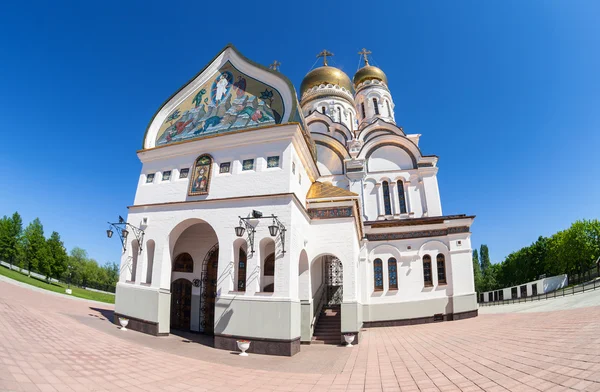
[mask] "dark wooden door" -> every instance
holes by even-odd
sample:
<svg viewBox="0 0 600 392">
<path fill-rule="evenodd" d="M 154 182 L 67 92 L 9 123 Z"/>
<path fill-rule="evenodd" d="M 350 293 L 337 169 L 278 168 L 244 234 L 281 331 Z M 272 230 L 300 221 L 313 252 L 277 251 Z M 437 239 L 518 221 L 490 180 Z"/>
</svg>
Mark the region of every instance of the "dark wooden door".
<svg viewBox="0 0 600 392">
<path fill-rule="evenodd" d="M 217 292 L 217 282 L 218 260 L 218 249 L 213 252 L 207 262 L 206 277 L 204 284 L 206 284 L 206 290 L 203 290 L 202 306 L 201 310 L 203 313 L 202 325 L 204 333 L 209 334 L 214 334 L 215 303 Z"/>
<path fill-rule="evenodd" d="M 171 329 L 186 330 L 190 330 L 191 299 L 192 283 L 186 279 L 180 278 L 171 283 L 171 318 L 170 327 Z"/>
</svg>

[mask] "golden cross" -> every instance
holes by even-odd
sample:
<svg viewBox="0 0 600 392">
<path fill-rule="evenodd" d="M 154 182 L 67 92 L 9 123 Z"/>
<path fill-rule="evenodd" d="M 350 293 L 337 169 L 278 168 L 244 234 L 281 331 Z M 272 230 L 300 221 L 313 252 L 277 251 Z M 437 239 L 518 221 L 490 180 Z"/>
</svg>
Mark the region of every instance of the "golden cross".
<svg viewBox="0 0 600 392">
<path fill-rule="evenodd" d="M 281 64 L 281 63 L 276 60 L 274 60 L 274 61 L 271 65 L 270 63 L 269 69 L 276 71 L 278 71 Z"/>
<path fill-rule="evenodd" d="M 364 57 L 365 65 L 368 66 L 369 64 L 367 55 L 371 54 L 373 52 L 366 50 L 368 49 L 363 48 L 362 51 L 358 52 L 358 54 L 363 56 Z"/>
<path fill-rule="evenodd" d="M 327 56 L 334 56 L 334 54 L 330 52 L 325 49 L 319 53 L 316 57 L 323 57 L 324 66 L 328 66 L 327 60 Z"/>
</svg>

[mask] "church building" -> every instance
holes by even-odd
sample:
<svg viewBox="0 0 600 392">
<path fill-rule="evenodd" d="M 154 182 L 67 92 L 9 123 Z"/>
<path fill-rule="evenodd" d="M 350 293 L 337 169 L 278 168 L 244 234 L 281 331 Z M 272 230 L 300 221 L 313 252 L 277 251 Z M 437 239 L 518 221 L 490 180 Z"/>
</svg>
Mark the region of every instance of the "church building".
<svg viewBox="0 0 600 392">
<path fill-rule="evenodd" d="M 369 63 L 368 51 L 362 50 L 364 65 L 352 78 L 326 62 L 332 53 L 322 51 L 323 65 L 310 71 L 303 80 L 298 95 L 290 80 L 279 71 L 277 61 L 267 68 L 244 57 L 235 47 L 228 45 L 201 71 L 176 92 L 158 109 L 148 126 L 138 156 L 142 164 L 134 202 L 129 208 L 127 222 L 141 230 L 142 236 L 126 236 L 116 294 L 115 317 L 129 318 L 129 328 L 161 336 L 175 330 L 214 335 L 214 347 L 235 351 L 237 339 L 251 340 L 249 352 L 289 356 L 300 352 L 302 344 L 320 343 L 341 344 L 344 334 L 354 334 L 357 344 L 367 328 L 462 319 L 477 315 L 477 299 L 474 291 L 470 235 L 474 215 L 443 215 L 437 179 L 438 156 L 424 154 L 419 146 L 421 134 L 408 134 L 397 123 L 394 101 L 385 72 Z"/>
</svg>

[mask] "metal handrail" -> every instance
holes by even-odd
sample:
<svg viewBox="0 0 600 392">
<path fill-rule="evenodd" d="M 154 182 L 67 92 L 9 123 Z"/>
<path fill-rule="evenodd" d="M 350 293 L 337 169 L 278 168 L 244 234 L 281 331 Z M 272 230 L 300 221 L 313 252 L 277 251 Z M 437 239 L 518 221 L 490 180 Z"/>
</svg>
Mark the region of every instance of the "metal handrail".
<svg viewBox="0 0 600 392">
<path fill-rule="evenodd" d="M 311 330 L 314 326 L 326 299 L 327 292 L 325 283 L 322 283 L 318 290 L 321 290 L 321 294 L 319 296 L 319 300 L 317 303 L 316 308 L 313 308 L 313 316 L 311 324 Z"/>
<path fill-rule="evenodd" d="M 542 299 L 555 298 L 561 295 L 557 295 L 557 292 L 562 291 L 562 296 L 569 295 L 573 295 L 576 293 L 585 292 L 588 285 L 587 290 L 593 290 L 600 289 L 600 279 L 595 279 L 592 281 L 584 282 L 584 283 L 565 288 L 548 293 L 540 294 L 535 296 L 523 297 L 514 299 L 510 299 L 499 301 L 483 302 L 479 302 L 479 306 L 490 306 L 512 304 L 526 302 L 529 298 L 529 302 L 538 301 Z M 581 290 L 576 290 L 577 288 L 581 288 Z"/>
</svg>

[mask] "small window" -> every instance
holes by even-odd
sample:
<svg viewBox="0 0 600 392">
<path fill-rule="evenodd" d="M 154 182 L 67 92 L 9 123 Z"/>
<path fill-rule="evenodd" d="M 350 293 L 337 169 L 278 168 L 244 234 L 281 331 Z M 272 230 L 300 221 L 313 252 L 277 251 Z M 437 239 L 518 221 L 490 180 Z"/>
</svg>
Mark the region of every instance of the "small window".
<svg viewBox="0 0 600 392">
<path fill-rule="evenodd" d="M 390 196 L 389 189 L 389 185 L 387 181 L 384 181 L 382 185 L 383 190 L 383 194 L 384 204 L 385 215 L 392 215 L 391 206 Z"/>
<path fill-rule="evenodd" d="M 222 173 L 230 173 L 230 167 L 231 163 L 229 162 L 223 162 L 225 163 L 221 163 L 219 167 L 219 172 Z"/>
<path fill-rule="evenodd" d="M 366 116 L 365 107 L 364 103 L 365 102 L 361 103 L 361 109 L 363 120 Z"/>
<path fill-rule="evenodd" d="M 431 258 L 428 254 L 423 256 L 423 262 L 424 284 L 427 288 L 428 287 L 433 285 L 432 277 L 432 273 Z"/>
<path fill-rule="evenodd" d="M 326 114 L 326 108 L 324 105 L 322 108 L 322 114 Z"/>
<path fill-rule="evenodd" d="M 278 156 L 267 157 L 267 168 L 272 168 L 279 167 L 279 163 L 280 157 Z"/>
<path fill-rule="evenodd" d="M 446 279 L 445 262 L 445 256 L 442 254 L 438 254 L 436 259 L 437 263 L 438 284 L 445 284 L 447 283 Z"/>
<path fill-rule="evenodd" d="M 340 107 L 337 108 L 338 112 L 338 117 L 340 124 L 342 121 L 342 111 Z"/>
<path fill-rule="evenodd" d="M 162 180 L 165 181 L 169 181 L 171 177 L 171 171 L 164 171 L 162 174 Z"/>
<path fill-rule="evenodd" d="M 392 258 L 388 259 L 388 269 L 389 289 L 392 290 L 397 290 L 398 288 L 397 275 L 397 261 L 395 258 Z"/>
<path fill-rule="evenodd" d="M 184 168 L 180 170 L 180 174 L 179 177 L 180 179 L 187 178 L 188 178 L 189 172 L 189 168 Z"/>
<path fill-rule="evenodd" d="M 388 117 L 392 117 L 391 112 L 391 110 L 390 105 L 388 100 L 385 101 L 386 103 L 388 115 Z"/>
<path fill-rule="evenodd" d="M 254 159 L 245 159 L 247 160 L 243 160 L 242 169 L 244 171 L 253 170 L 254 168 Z"/>
<path fill-rule="evenodd" d="M 146 179 L 146 183 L 152 183 L 154 180 L 155 175 L 153 172 L 152 174 L 148 174 Z"/>
<path fill-rule="evenodd" d="M 379 111 L 378 102 L 376 98 L 373 98 L 374 109 L 375 111 L 375 115 L 379 115 L 380 114 Z"/>
<path fill-rule="evenodd" d="M 376 259 L 375 259 L 373 264 L 374 266 L 374 291 L 383 291 L 383 275 L 382 260 L 378 258 Z"/>
<path fill-rule="evenodd" d="M 292 164 L 292 174 L 295 174 L 295 170 L 296 166 L 294 161 Z"/>
<path fill-rule="evenodd" d="M 175 261 L 173 264 L 173 271 L 175 272 L 179 272 L 192 273 L 193 271 L 193 260 L 190 254 L 188 253 L 182 253 L 176 257 Z"/>
</svg>

